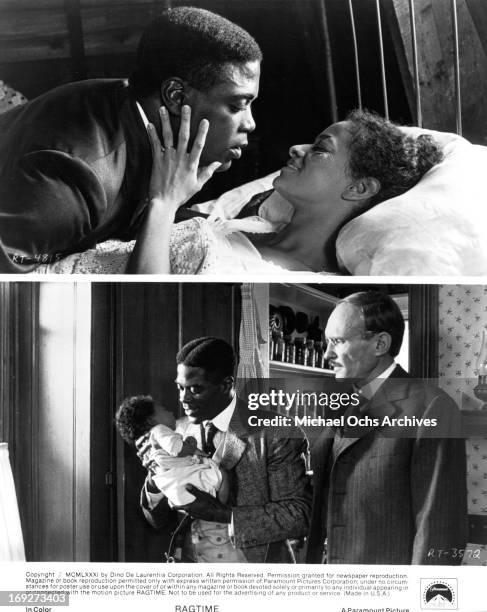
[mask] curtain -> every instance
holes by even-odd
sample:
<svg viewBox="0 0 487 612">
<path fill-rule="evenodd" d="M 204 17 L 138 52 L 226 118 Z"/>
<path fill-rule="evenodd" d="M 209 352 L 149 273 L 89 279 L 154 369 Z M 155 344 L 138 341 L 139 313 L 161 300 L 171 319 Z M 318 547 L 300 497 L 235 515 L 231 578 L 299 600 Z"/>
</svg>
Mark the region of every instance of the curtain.
<svg viewBox="0 0 487 612">
<path fill-rule="evenodd" d="M 262 348 L 266 341 L 263 336 L 256 301 L 253 284 L 245 283 L 241 287 L 242 304 L 241 311 L 241 321 L 239 339 L 239 363 L 237 373 L 237 392 L 242 390 L 249 380 L 262 379 L 267 376 L 266 368 L 262 356 Z"/>
<path fill-rule="evenodd" d="M 13 477 L 9 459 L 8 447 L 6 443 L 0 443 L 0 561 L 25 561 L 25 557 L 24 546 L 16 495 Z"/>
</svg>

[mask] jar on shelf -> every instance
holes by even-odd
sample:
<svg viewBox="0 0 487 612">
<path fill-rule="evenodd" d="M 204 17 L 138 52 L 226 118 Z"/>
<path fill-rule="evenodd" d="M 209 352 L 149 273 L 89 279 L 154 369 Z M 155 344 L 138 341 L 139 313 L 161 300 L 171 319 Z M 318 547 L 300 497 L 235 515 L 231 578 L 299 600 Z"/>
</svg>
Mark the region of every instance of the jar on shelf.
<svg viewBox="0 0 487 612">
<path fill-rule="evenodd" d="M 272 359 L 275 361 L 279 361 L 283 362 L 285 359 L 285 344 L 283 335 L 283 331 L 277 331 L 273 332 L 274 338 Z"/>
<path fill-rule="evenodd" d="M 306 342 L 307 353 L 306 358 L 306 363 L 305 365 L 309 367 L 314 367 L 315 365 L 315 344 L 314 340 L 310 339 L 309 338 Z"/>
<path fill-rule="evenodd" d="M 325 367 L 325 350 L 323 345 L 323 341 L 315 341 L 315 367 L 318 368 L 324 369 Z"/>
<path fill-rule="evenodd" d="M 285 339 L 285 356 L 284 361 L 287 363 L 294 364 L 295 362 L 295 344 L 293 338 L 290 336 L 286 336 Z"/>
<path fill-rule="evenodd" d="M 298 365 L 306 365 L 307 361 L 307 356 L 308 352 L 307 347 L 305 343 L 305 338 L 297 336 L 294 341 L 295 345 L 295 363 Z"/>
</svg>

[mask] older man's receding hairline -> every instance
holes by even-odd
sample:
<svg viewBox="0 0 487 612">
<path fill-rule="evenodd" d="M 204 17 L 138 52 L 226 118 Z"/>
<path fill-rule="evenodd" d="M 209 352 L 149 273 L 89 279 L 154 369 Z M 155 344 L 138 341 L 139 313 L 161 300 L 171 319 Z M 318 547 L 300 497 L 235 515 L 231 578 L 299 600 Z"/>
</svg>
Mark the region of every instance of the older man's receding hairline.
<svg viewBox="0 0 487 612">
<path fill-rule="evenodd" d="M 357 333 L 361 334 L 365 332 L 365 320 L 362 308 L 355 304 L 343 300 L 338 303 L 335 309 L 336 312 L 340 307 L 346 314 L 345 324 L 346 328 L 346 334 L 353 333 Z"/>
</svg>

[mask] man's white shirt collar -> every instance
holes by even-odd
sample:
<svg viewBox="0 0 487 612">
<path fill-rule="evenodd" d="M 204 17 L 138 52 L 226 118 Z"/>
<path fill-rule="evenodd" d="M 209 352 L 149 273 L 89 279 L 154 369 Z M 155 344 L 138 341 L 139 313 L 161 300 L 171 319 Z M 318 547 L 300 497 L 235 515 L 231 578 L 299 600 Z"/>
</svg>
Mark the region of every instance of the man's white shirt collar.
<svg viewBox="0 0 487 612">
<path fill-rule="evenodd" d="M 393 363 L 375 378 L 364 386 L 360 388 L 359 393 L 368 400 L 369 400 L 374 396 L 385 381 L 392 373 L 398 364 L 394 360 Z"/>
<path fill-rule="evenodd" d="M 229 428 L 230 422 L 236 407 L 237 398 L 235 393 L 233 398 L 227 407 L 212 419 L 211 421 L 218 430 L 222 432 L 227 432 Z"/>
<path fill-rule="evenodd" d="M 142 107 L 139 102 L 136 101 L 136 105 L 145 127 L 147 129 L 149 122 L 145 113 Z"/>
</svg>

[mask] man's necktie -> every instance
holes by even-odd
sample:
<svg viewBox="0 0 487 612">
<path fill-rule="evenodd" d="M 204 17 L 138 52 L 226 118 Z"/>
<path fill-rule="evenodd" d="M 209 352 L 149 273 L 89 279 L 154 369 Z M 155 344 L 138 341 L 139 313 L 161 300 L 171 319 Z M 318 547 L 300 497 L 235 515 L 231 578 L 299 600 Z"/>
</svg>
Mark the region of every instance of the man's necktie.
<svg viewBox="0 0 487 612">
<path fill-rule="evenodd" d="M 215 452 L 214 438 L 216 433 L 220 430 L 210 421 L 205 424 L 205 436 L 203 448 L 203 451 L 211 457 Z"/>
</svg>

